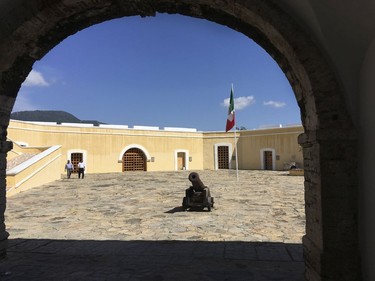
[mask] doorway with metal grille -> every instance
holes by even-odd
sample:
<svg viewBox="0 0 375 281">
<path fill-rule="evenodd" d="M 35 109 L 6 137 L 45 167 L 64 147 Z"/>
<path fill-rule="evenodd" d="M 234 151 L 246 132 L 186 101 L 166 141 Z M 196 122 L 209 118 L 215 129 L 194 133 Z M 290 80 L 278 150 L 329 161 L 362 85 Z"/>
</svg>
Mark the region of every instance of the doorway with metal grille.
<svg viewBox="0 0 375 281">
<path fill-rule="evenodd" d="M 229 169 L 229 147 L 227 146 L 219 146 L 217 147 L 218 163 L 218 169 Z"/>
<path fill-rule="evenodd" d="M 264 169 L 267 170 L 273 170 L 273 158 L 272 151 L 264 151 Z"/>
<path fill-rule="evenodd" d="M 71 153 L 71 162 L 73 165 L 73 169 L 72 173 L 78 173 L 78 163 L 82 161 L 83 161 L 83 153 Z"/>
</svg>

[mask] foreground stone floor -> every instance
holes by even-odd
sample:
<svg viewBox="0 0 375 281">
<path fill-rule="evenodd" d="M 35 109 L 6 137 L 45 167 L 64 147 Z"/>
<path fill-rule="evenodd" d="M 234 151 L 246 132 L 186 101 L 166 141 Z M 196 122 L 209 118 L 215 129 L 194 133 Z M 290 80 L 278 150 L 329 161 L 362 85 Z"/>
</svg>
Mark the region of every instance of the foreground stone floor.
<svg viewBox="0 0 375 281">
<path fill-rule="evenodd" d="M 74 175 L 69 179 L 65 178 L 10 197 L 7 202 L 6 219 L 7 229 L 10 234 L 7 259 L 0 264 L 1 280 L 261 280 L 303 280 L 304 269 L 301 240 L 305 229 L 303 177 L 292 177 L 286 172 L 264 171 L 239 171 L 238 182 L 235 171 L 199 171 L 200 178 L 210 189 L 215 201 L 213 211 L 182 211 L 181 204 L 185 191 L 190 185 L 187 171 L 176 172 L 135 172 L 112 174 L 87 174 L 83 180 Z"/>
</svg>

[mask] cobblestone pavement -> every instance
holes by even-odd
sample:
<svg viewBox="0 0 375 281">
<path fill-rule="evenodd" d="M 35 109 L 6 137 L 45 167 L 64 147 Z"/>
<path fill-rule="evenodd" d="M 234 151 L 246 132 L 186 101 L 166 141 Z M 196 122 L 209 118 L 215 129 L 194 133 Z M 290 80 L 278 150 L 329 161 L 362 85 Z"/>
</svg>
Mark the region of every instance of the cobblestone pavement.
<svg viewBox="0 0 375 281">
<path fill-rule="evenodd" d="M 208 186 L 216 202 L 212 211 L 183 211 L 181 205 L 186 189 L 191 185 L 188 179 L 189 171 L 169 172 L 133 172 L 113 174 L 87 174 L 84 179 L 78 179 L 76 175 L 10 197 L 7 202 L 6 219 L 7 230 L 10 234 L 7 258 L 0 263 L 1 280 L 226 280 L 283 280 L 288 281 L 303 280 L 304 267 L 301 240 L 305 230 L 303 176 L 289 176 L 287 172 L 263 171 L 239 171 L 238 182 L 235 171 L 222 171 L 198 171 L 203 183 Z"/>
</svg>

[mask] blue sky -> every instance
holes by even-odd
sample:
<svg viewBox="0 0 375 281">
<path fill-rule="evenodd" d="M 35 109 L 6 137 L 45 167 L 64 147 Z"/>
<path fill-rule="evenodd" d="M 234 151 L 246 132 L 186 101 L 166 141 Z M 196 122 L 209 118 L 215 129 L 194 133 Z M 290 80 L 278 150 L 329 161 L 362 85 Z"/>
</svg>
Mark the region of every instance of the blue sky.
<svg viewBox="0 0 375 281">
<path fill-rule="evenodd" d="M 95 120 L 111 124 L 154 126 L 163 127 L 180 127 L 195 128 L 201 131 L 221 131 L 225 130 L 231 84 L 233 83 L 237 126 L 252 129 L 275 124 L 301 124 L 299 109 L 292 90 L 285 76 L 271 57 L 259 46 L 249 38 L 225 26 L 204 20 L 177 15 L 158 14 L 154 17 L 128 17 L 109 21 L 90 27 L 67 38 L 34 64 L 33 69 L 20 89 L 13 111 L 34 110 L 65 110 L 80 119 Z"/>
</svg>

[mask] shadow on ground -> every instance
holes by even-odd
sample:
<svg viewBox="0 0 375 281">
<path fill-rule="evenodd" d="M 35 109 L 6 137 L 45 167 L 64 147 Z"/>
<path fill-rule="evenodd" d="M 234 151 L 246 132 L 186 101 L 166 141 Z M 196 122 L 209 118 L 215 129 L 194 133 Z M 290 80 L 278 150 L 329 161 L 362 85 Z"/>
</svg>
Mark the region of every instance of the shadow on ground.
<svg viewBox="0 0 375 281">
<path fill-rule="evenodd" d="M 198 207 L 191 207 L 187 210 L 186 210 L 182 207 L 174 207 L 174 208 L 163 213 L 165 213 L 172 214 L 180 212 L 209 212 L 206 208 Z"/>
<path fill-rule="evenodd" d="M 301 244 L 268 243 L 256 242 L 215 242 L 193 241 L 116 241 L 25 239 L 9 239 L 8 244 L 8 257 L 0 263 L 1 281 L 11 280 L 57 280 L 89 280 L 132 280 L 157 281 L 182 280 L 245 281 L 253 280 L 260 281 L 266 280 L 291 281 L 304 280 L 304 267 Z"/>
</svg>

